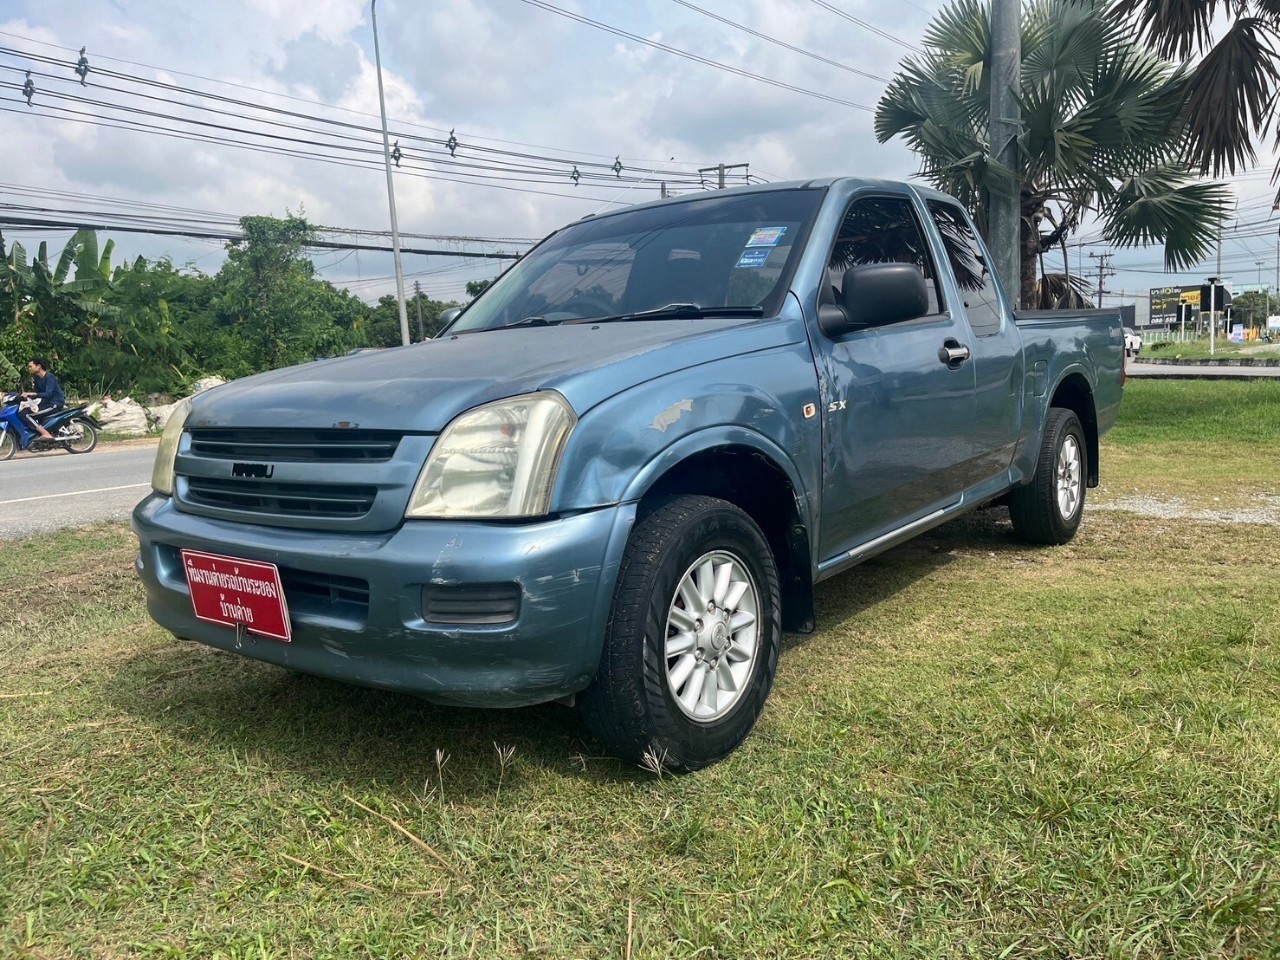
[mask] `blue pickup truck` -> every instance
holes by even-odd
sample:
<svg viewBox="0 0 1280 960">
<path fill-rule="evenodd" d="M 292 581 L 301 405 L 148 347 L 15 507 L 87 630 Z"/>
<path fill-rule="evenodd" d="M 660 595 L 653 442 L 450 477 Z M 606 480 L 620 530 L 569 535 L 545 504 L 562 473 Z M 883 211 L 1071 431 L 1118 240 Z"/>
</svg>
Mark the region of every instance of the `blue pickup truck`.
<svg viewBox="0 0 1280 960">
<path fill-rule="evenodd" d="M 814 630 L 814 584 L 983 504 L 1008 503 L 1015 536 L 1036 544 L 1064 544 L 1077 532 L 1088 487 L 1097 485 L 1099 437 L 1114 424 L 1125 378 L 1122 326 L 1116 312 L 1012 312 L 968 214 L 949 196 L 903 183 L 831 178 L 697 194 L 583 219 L 548 236 L 428 343 L 278 370 L 201 393 L 170 419 L 156 457 L 152 491 L 133 515 L 151 616 L 177 636 L 293 669 L 452 704 L 512 707 L 554 700 L 576 705 L 590 731 L 619 757 L 689 771 L 719 760 L 741 743 L 761 713 L 777 668 L 782 630 Z"/>
</svg>

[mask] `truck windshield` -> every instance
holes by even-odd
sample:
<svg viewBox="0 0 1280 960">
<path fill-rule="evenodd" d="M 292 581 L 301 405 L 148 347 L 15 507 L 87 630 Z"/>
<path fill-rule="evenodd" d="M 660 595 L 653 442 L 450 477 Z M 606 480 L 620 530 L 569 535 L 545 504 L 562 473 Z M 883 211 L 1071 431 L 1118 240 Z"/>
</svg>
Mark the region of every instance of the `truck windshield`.
<svg viewBox="0 0 1280 960">
<path fill-rule="evenodd" d="M 775 314 L 779 308 L 792 265 L 823 195 L 821 189 L 791 189 L 701 198 L 619 213 L 577 222 L 546 240 L 508 271 L 448 328 L 452 333 L 599 320 L 669 319 L 741 313 L 745 317 Z"/>
</svg>

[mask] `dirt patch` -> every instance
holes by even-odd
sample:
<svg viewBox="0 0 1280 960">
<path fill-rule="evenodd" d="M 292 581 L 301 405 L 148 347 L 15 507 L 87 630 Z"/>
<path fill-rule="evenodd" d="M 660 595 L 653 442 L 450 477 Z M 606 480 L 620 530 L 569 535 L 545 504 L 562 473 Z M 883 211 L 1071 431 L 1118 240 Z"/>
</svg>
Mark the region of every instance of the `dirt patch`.
<svg viewBox="0 0 1280 960">
<path fill-rule="evenodd" d="M 1258 495 L 1251 498 L 1250 506 L 1243 507 L 1212 507 L 1192 506 L 1179 497 L 1165 498 L 1153 496 L 1137 496 L 1123 497 L 1103 503 L 1088 504 L 1089 511 L 1121 511 L 1159 519 L 1180 519 L 1213 523 L 1236 524 L 1280 525 L 1280 496 L 1270 495 Z"/>
</svg>

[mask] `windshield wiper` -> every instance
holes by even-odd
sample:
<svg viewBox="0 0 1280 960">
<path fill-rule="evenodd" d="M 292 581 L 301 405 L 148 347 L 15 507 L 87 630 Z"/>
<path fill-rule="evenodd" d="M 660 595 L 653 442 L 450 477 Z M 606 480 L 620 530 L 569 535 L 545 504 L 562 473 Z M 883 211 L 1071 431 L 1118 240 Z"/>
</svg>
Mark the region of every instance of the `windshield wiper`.
<svg viewBox="0 0 1280 960">
<path fill-rule="evenodd" d="M 565 321 L 572 324 L 585 323 L 620 322 L 638 320 L 679 319 L 693 319 L 723 317 L 759 317 L 764 315 L 763 306 L 704 307 L 694 303 L 672 303 L 659 308 L 624 314 L 582 318 Z"/>
<path fill-rule="evenodd" d="M 497 329 L 508 329 L 516 327 L 529 326 L 542 326 L 557 325 L 563 321 L 557 320 L 548 321 L 543 316 L 530 316 L 513 323 L 504 326 Z"/>
</svg>

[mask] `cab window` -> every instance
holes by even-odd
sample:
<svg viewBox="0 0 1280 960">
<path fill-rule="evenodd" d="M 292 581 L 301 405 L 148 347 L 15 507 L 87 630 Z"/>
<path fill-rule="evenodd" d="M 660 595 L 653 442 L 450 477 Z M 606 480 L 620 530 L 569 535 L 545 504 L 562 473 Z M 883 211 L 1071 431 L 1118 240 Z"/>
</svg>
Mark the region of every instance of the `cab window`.
<svg viewBox="0 0 1280 960">
<path fill-rule="evenodd" d="M 964 211 L 955 205 L 936 201 L 928 201 L 929 211 L 938 230 L 962 295 L 967 317 L 976 336 L 988 336 L 1000 332 L 1002 312 L 992 270 Z"/>
<path fill-rule="evenodd" d="M 873 263 L 908 263 L 920 268 L 925 278 L 929 299 L 928 315 L 941 312 L 941 298 L 930 250 L 911 202 L 905 198 L 885 197 L 860 198 L 852 202 L 842 222 L 830 259 L 827 273 L 831 294 L 838 303 L 845 269 L 855 266 Z"/>
</svg>

